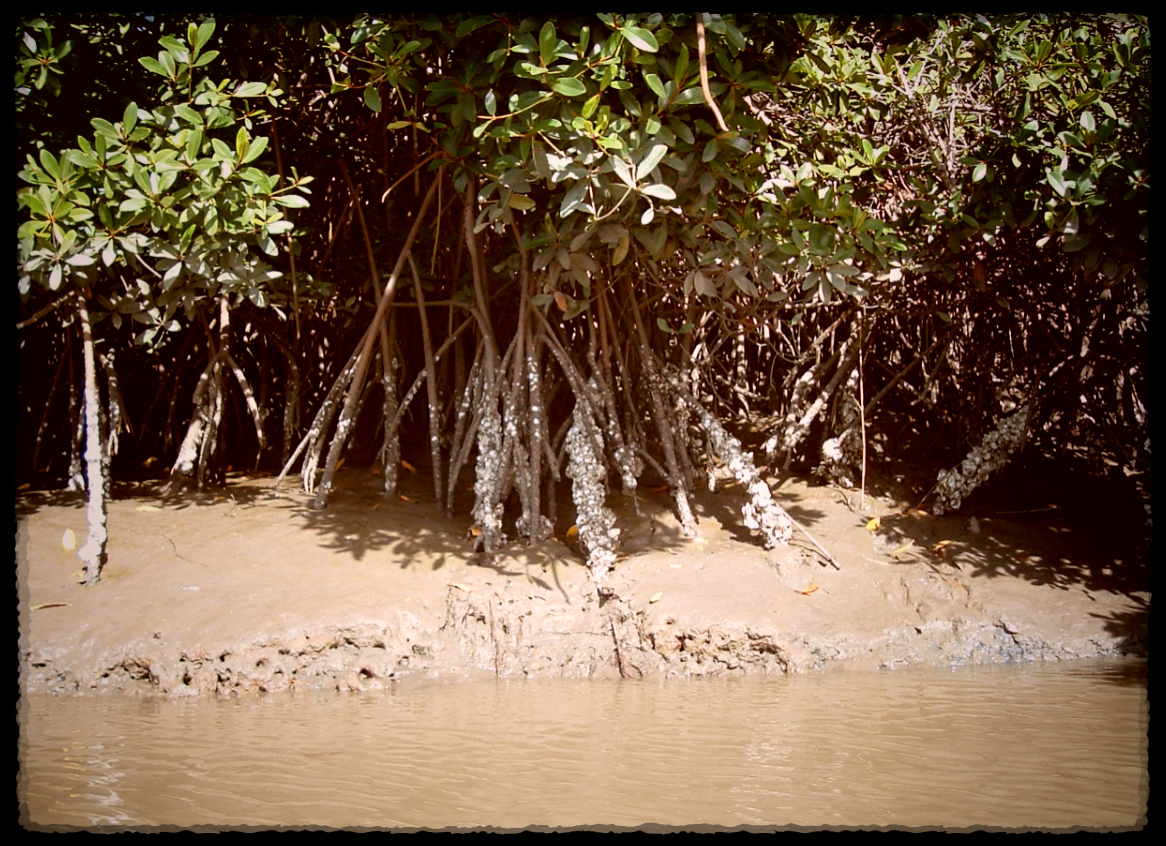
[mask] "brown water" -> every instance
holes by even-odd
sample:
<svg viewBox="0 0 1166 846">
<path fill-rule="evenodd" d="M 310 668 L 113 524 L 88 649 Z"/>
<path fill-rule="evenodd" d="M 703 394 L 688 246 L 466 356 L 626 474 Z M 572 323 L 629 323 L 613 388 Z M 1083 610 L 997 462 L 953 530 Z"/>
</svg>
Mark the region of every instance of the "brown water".
<svg viewBox="0 0 1166 846">
<path fill-rule="evenodd" d="M 21 702 L 22 820 L 35 826 L 201 826 L 455 827 L 459 826 L 710 825 L 1104 827 L 1139 826 L 1147 813 L 1147 664 L 1132 661 L 1078 662 L 866 673 L 839 671 L 781 678 L 674 680 L 665 682 L 519 681 L 407 682 L 385 692 L 356 694 L 304 692 L 236 699 L 159 700 L 28 696 Z"/>
</svg>

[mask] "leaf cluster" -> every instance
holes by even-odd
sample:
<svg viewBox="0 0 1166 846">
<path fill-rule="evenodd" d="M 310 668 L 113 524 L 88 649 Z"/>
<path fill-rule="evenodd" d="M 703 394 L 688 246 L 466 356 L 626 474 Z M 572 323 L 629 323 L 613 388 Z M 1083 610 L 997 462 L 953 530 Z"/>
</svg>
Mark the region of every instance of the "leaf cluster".
<svg viewBox="0 0 1166 846">
<path fill-rule="evenodd" d="M 259 257 L 278 255 L 276 240 L 293 229 L 283 210 L 306 207 L 307 177 L 282 180 L 257 166 L 267 149 L 268 139 L 251 132 L 266 116 L 261 104 L 277 107 L 280 91 L 263 83 L 214 82 L 196 72 L 215 60 L 217 51 L 205 50 L 216 25 L 210 18 L 197 26 L 190 22 L 185 40 L 163 35 L 157 58 L 141 57 L 141 68 L 161 78 L 154 108 L 147 110 L 130 101 L 118 122 L 92 117 L 92 136 L 77 136 L 76 146 L 56 154 L 42 148 L 34 159 L 30 153 L 18 175 L 28 186 L 16 194 L 22 217 L 18 230 L 20 296 L 34 295 L 34 288 L 54 292 L 74 287 L 92 291 L 103 309 L 95 310 L 94 321 L 109 317 L 116 328 L 127 318 L 144 326 L 135 338 L 138 343 L 154 343 L 161 331 L 179 328 L 178 313 L 192 320 L 203 302 L 224 292 L 260 307 L 283 298 L 275 283 L 282 275 Z"/>
</svg>

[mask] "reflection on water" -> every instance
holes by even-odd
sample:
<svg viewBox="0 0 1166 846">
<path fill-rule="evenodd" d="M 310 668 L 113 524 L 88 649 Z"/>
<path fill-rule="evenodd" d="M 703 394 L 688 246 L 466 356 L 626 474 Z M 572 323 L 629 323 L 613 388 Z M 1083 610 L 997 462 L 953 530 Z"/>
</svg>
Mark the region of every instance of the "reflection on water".
<svg viewBox="0 0 1166 846">
<path fill-rule="evenodd" d="M 391 691 L 357 694 L 300 692 L 252 698 L 180 700 L 27 697 L 21 702 L 23 822 L 38 825 L 174 825 L 384 827 L 644 825 L 802 825 L 1111 827 L 1137 825 L 1148 809 L 1146 663 L 1109 661 L 862 673 L 841 671 L 780 678 L 610 682 L 555 680 L 403 684 Z"/>
</svg>

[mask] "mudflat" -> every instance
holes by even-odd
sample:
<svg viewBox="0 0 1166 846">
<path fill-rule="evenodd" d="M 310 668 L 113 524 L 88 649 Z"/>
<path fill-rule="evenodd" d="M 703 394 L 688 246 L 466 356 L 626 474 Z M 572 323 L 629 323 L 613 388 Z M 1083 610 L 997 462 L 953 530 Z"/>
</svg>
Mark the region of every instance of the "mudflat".
<svg viewBox="0 0 1166 846">
<path fill-rule="evenodd" d="M 1136 518 L 1124 530 L 1053 507 L 933 516 L 897 500 L 794 479 L 770 480 L 776 499 L 803 528 L 787 547 L 767 551 L 740 521 L 741 492 L 730 483 L 695 496 L 700 536 L 683 539 L 665 491 L 640 490 L 635 499 L 612 494 L 624 545 L 611 581 L 615 596 L 601 601 L 570 532 L 532 547 L 516 542 L 489 558 L 471 551 L 469 519 L 440 515 L 424 477 L 404 477 L 398 497 L 384 497 L 379 478 L 357 468 L 342 470 L 329 508 L 312 511 L 309 497 L 270 477 L 232 475 L 223 489 L 168 500 L 149 484 L 119 486 L 110 507 L 108 561 L 99 586 L 81 586 L 80 561 L 65 541 L 67 530 L 82 544 L 86 530 L 82 495 L 48 491 L 21 492 L 16 505 L 22 691 L 31 692 L 146 692 L 173 696 L 325 688 L 352 690 L 383 687 L 409 675 L 441 677 L 483 673 L 511 676 L 624 677 L 804 672 L 835 666 L 890 668 L 912 664 L 945 665 L 1147 654 L 1150 595 L 1148 528 Z"/>
</svg>

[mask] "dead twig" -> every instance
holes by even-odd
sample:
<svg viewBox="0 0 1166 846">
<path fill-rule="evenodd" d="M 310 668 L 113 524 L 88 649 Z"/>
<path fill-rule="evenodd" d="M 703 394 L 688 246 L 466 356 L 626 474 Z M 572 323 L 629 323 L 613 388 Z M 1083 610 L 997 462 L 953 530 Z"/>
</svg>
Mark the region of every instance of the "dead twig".
<svg viewBox="0 0 1166 846">
<path fill-rule="evenodd" d="M 800 523 L 791 516 L 789 518 L 795 527 L 799 529 L 822 554 L 835 569 L 841 570 L 840 566 L 836 560 Z"/>
</svg>

